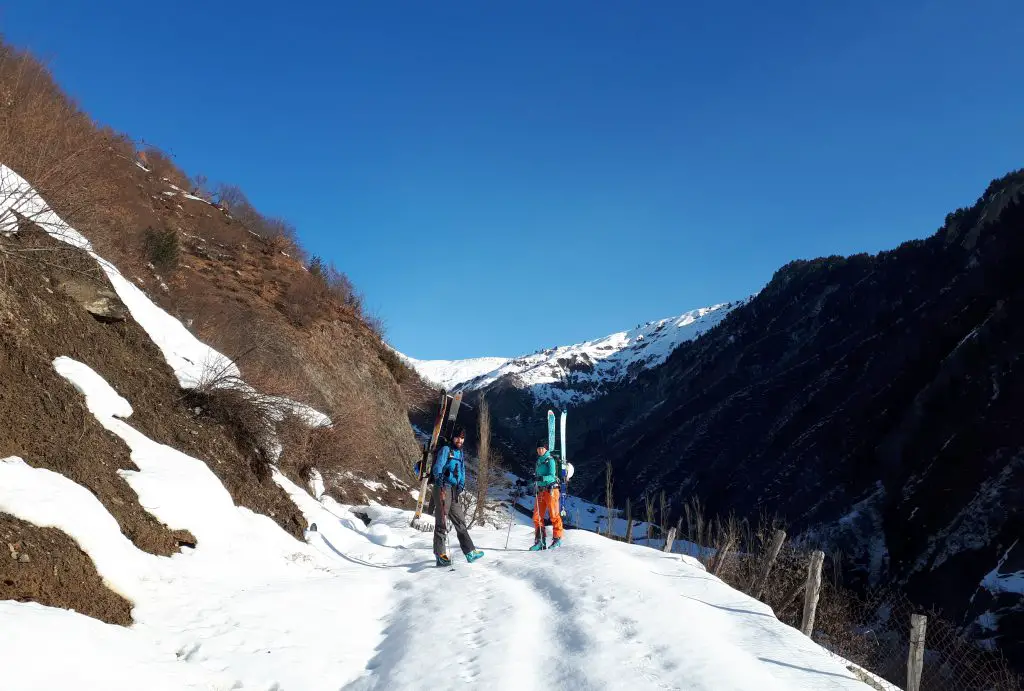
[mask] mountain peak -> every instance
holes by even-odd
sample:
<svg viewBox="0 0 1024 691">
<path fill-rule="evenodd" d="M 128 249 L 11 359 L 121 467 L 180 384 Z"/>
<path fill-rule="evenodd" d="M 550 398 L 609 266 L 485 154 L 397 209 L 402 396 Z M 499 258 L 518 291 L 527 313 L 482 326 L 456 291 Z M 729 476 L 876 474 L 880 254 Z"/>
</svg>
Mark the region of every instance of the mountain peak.
<svg viewBox="0 0 1024 691">
<path fill-rule="evenodd" d="M 485 357 L 459 360 L 418 360 L 400 354 L 404 361 L 416 370 L 425 380 L 448 389 L 478 390 L 487 388 L 501 381 L 512 384 L 516 388 L 530 390 L 537 400 L 559 405 L 582 403 L 601 395 L 609 384 L 633 378 L 641 371 L 660 364 L 682 343 L 697 338 L 718 324 L 728 313 L 743 302 L 730 302 L 692 310 L 677 316 L 638 324 L 635 328 L 577 344 L 548 348 L 514 358 Z"/>
</svg>

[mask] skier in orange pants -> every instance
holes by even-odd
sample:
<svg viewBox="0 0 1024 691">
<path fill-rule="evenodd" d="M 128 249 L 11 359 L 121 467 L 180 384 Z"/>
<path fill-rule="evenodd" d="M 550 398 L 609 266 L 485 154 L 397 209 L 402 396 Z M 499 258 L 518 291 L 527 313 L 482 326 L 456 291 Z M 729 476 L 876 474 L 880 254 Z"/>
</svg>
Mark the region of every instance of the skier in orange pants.
<svg viewBox="0 0 1024 691">
<path fill-rule="evenodd" d="M 537 444 L 537 451 L 538 457 L 535 470 L 535 482 L 537 491 L 533 515 L 533 520 L 535 528 L 535 543 L 529 550 L 534 551 L 548 548 L 546 530 L 544 524 L 545 514 L 550 514 L 553 530 L 553 540 L 550 547 L 555 548 L 561 545 L 563 534 L 563 527 L 559 503 L 560 495 L 557 476 L 556 462 L 547 449 L 547 441 L 543 440 Z"/>
</svg>

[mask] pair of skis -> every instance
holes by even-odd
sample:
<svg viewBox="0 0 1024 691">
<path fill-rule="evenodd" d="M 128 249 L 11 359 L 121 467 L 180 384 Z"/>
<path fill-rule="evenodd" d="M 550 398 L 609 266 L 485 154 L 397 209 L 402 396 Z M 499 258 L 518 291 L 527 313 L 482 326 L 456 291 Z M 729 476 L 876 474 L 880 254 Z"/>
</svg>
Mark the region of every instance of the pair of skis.
<svg viewBox="0 0 1024 691">
<path fill-rule="evenodd" d="M 452 432 L 464 393 L 460 391 L 452 396 L 442 390 L 440 403 L 430 441 L 424 444 L 423 451 L 423 456 L 418 468 L 420 484 L 415 513 L 411 525 L 415 527 L 421 517 L 427 489 L 437 445 L 443 430 L 447 426 L 448 434 Z"/>
<path fill-rule="evenodd" d="M 572 466 L 568 463 L 566 449 L 566 434 L 567 410 L 562 410 L 559 417 L 560 447 L 555 452 L 555 413 L 549 409 L 547 414 L 548 424 L 548 435 L 549 449 L 559 462 L 558 475 L 561 499 L 560 504 L 560 515 L 566 518 L 565 503 L 567 496 L 568 482 L 574 472 Z"/>
<path fill-rule="evenodd" d="M 572 474 L 571 466 L 566 459 L 566 432 L 567 414 L 566 410 L 561 411 L 558 421 L 558 429 L 561 441 L 560 448 L 556 451 L 556 415 L 550 408 L 547 412 L 548 440 L 548 451 L 558 460 L 557 477 L 559 485 L 561 498 L 559 503 L 560 515 L 563 519 L 567 516 L 564 503 L 567 496 L 568 481 Z M 542 527 L 539 534 L 535 536 L 536 540 L 541 541 L 546 545 L 546 528 Z"/>
</svg>

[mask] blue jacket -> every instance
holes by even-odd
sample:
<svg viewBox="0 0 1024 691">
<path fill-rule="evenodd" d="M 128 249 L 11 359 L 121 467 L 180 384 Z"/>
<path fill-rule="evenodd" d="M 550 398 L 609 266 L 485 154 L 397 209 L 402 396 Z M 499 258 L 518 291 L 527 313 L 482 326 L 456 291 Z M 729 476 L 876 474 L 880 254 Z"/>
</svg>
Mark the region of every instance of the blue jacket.
<svg viewBox="0 0 1024 691">
<path fill-rule="evenodd" d="M 464 489 L 465 479 L 463 452 L 459 449 L 454 449 L 445 444 L 437 453 L 431 473 L 435 483 L 441 483 L 454 486 L 460 490 Z"/>
</svg>

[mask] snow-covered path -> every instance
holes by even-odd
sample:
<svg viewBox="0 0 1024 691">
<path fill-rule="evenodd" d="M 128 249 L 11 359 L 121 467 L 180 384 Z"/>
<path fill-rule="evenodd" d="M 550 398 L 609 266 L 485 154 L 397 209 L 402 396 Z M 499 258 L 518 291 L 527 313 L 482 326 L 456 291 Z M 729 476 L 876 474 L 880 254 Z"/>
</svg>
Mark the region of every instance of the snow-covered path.
<svg viewBox="0 0 1024 691">
<path fill-rule="evenodd" d="M 429 536 L 410 535 L 403 547 L 390 553 L 362 554 L 401 571 L 393 586 L 401 595 L 364 677 L 348 687 L 354 689 L 458 688 L 467 683 L 496 689 L 553 688 L 594 689 L 866 689 L 841 664 L 825 655 L 817 645 L 775 619 L 770 609 L 723 584 L 689 559 L 637 546 L 624 545 L 587 532 L 570 531 L 564 549 L 537 554 L 525 551 L 532 539 L 532 527 L 514 526 L 508 550 L 504 549 L 505 532 L 491 528 L 477 530 L 476 539 L 488 556 L 471 566 L 457 559 L 453 570 L 424 567 L 423 555 L 429 565 Z M 394 532 L 402 532 L 406 514 L 400 512 L 393 521 Z"/>
</svg>

